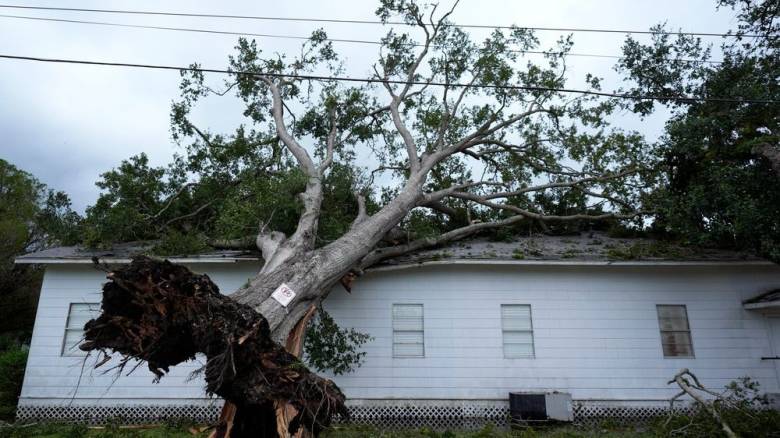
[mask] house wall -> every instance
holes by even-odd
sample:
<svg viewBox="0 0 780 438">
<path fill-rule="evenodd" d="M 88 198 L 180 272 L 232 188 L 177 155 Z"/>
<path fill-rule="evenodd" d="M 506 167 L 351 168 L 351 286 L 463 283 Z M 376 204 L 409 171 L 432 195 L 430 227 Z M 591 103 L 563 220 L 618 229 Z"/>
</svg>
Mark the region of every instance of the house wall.
<svg viewBox="0 0 780 438">
<path fill-rule="evenodd" d="M 759 358 L 772 355 L 767 318 L 742 309 L 741 301 L 780 284 L 780 268 L 740 266 L 694 267 L 557 266 L 457 266 L 418 267 L 412 269 L 370 273 L 356 280 L 351 295 L 337 286 L 324 305 L 340 325 L 369 333 L 375 338 L 365 346 L 365 364 L 353 373 L 333 378 L 355 404 L 381 399 L 459 399 L 506 400 L 508 391 L 566 390 L 579 400 L 667 400 L 675 391 L 665 383 L 681 368 L 690 367 L 708 387 L 719 388 L 745 374 L 757 379 L 765 390 L 778 392 L 778 372 L 773 361 L 763 361 Z M 64 357 L 60 355 L 69 302 L 99 302 L 103 274 L 88 265 L 49 265 L 44 279 L 20 404 L 28 406 L 212 404 L 218 402 L 204 399 L 202 379 L 187 380 L 189 375 L 202 364 L 181 364 L 155 385 L 152 374 L 142 366 L 131 375 L 102 374 L 114 361 L 94 371 L 95 358 Z M 393 303 L 421 303 L 424 307 L 425 358 L 392 358 L 392 308 Z M 688 310 L 695 354 L 694 359 L 665 359 L 662 353 L 655 304 L 685 304 Z M 531 304 L 536 357 L 529 359 L 503 359 L 500 304 Z M 194 265 L 195 270 L 208 273 L 225 293 L 236 289 L 258 270 L 253 263 Z"/>
<path fill-rule="evenodd" d="M 743 310 L 741 301 L 780 284 L 780 270 L 776 267 L 723 267 L 521 266 L 461 266 L 422 267 L 374 274 L 357 280 L 351 294 L 337 287 L 325 303 L 325 308 L 340 324 L 371 334 L 375 339 L 367 345 L 365 363 L 354 373 L 334 378 L 350 399 L 506 399 L 509 391 L 569 391 L 575 400 L 660 400 L 672 397 L 676 390 L 666 382 L 680 369 L 688 367 L 700 377 L 705 385 L 717 390 L 742 375 L 757 379 L 765 391 L 778 392 L 778 373 L 774 362 L 760 358 L 773 355 L 767 319 L 759 314 Z M 425 358 L 392 358 L 392 303 L 420 303 L 424 304 Z M 503 358 L 500 304 L 531 304 L 535 347 L 534 359 L 507 359 Z M 685 304 L 689 314 L 695 359 L 663 358 L 656 309 L 656 304 Z"/>
<path fill-rule="evenodd" d="M 142 364 L 130 376 L 126 375 L 133 366 L 132 362 L 119 377 L 115 371 L 106 371 L 119 362 L 116 358 L 96 369 L 97 355 L 76 357 L 61 355 L 64 332 L 70 303 L 99 303 L 101 299 L 101 287 L 105 280 L 105 274 L 97 270 L 91 265 L 63 265 L 47 265 L 42 286 L 20 401 L 20 405 L 134 404 L 138 402 L 160 405 L 171 404 L 202 404 L 215 402 L 205 397 L 202 378 L 189 379 L 190 374 L 202 366 L 202 361 L 185 363 L 175 367 L 157 384 L 153 383 L 154 375 Z M 207 273 L 224 294 L 232 292 L 241 286 L 259 270 L 257 262 L 201 264 L 189 266 L 196 272 Z"/>
</svg>

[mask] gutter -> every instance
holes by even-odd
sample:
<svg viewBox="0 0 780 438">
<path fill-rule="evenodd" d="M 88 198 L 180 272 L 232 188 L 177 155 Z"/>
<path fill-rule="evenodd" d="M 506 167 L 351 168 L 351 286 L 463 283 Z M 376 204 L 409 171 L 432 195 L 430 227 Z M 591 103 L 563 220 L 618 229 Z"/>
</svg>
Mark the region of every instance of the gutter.
<svg viewBox="0 0 780 438">
<path fill-rule="evenodd" d="M 244 257 L 240 258 L 232 257 L 217 257 L 209 258 L 187 257 L 183 258 L 171 257 L 166 259 L 176 263 L 190 264 L 207 263 L 235 263 L 243 261 L 260 261 L 260 257 Z M 16 258 L 14 264 L 93 264 L 92 258 L 34 258 Z M 114 264 L 130 264 L 131 258 L 98 258 L 99 263 Z"/>
<path fill-rule="evenodd" d="M 775 309 L 780 309 L 780 300 L 773 301 L 762 302 L 743 304 L 743 308 L 747 310 L 751 310 L 770 309 L 774 308 Z"/>
<path fill-rule="evenodd" d="M 772 262 L 761 260 L 713 261 L 611 261 L 577 260 L 512 260 L 468 259 L 455 259 L 451 260 L 441 260 L 412 263 L 406 263 L 395 265 L 384 265 L 368 268 L 366 272 L 380 272 L 432 266 L 466 265 L 479 266 L 499 265 L 504 266 L 617 266 L 622 267 L 667 266 L 760 266 L 764 267 L 771 266 L 777 266 Z"/>
<path fill-rule="evenodd" d="M 380 265 L 366 269 L 367 272 L 379 272 L 435 266 L 489 266 L 493 265 L 506 266 L 609 266 L 632 267 L 659 266 L 758 266 L 762 267 L 777 266 L 774 262 L 764 260 L 674 261 L 662 260 L 628 261 L 590 260 L 521 260 L 477 259 L 458 259 L 454 259 L 403 263 L 395 265 Z M 260 257 L 170 257 L 166 259 L 178 263 L 235 263 L 243 261 L 261 261 Z M 94 264 L 91 258 L 30 258 L 15 258 L 15 264 Z M 131 262 L 131 258 L 116 258 L 106 257 L 98 259 L 100 263 L 115 264 L 127 264 Z"/>
</svg>

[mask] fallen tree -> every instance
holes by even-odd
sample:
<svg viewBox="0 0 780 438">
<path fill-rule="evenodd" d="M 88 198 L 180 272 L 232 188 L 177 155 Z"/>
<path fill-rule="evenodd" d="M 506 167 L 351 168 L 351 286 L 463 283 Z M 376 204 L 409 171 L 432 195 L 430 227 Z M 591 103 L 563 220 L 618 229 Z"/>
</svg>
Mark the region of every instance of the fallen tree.
<svg viewBox="0 0 780 438">
<path fill-rule="evenodd" d="M 162 276 L 158 287 L 141 278 L 130 284 L 116 273 L 107 292 L 106 314 L 89 327 L 87 349 L 114 349 L 148 362 L 158 372 L 203 350 L 209 357 L 206 373 L 209 390 L 237 404 L 227 404 L 222 417 L 248 418 L 244 410 L 287 400 L 304 427 L 327 425 L 326 416 L 339 411 L 343 397 L 310 373 L 302 372 L 286 384 L 297 362 L 277 348 L 283 344 L 296 356 L 307 317 L 340 281 L 348 290 L 357 275 L 386 259 L 501 228 L 560 230 L 633 219 L 640 228 L 642 202 L 654 182 L 654 150 L 638 134 L 608 127 L 606 121 L 616 107 L 614 102 L 598 98 L 599 80 L 588 77 L 588 93 L 566 93 L 566 56 L 572 42 L 563 38 L 538 64 L 525 57 L 527 52 L 539 52 L 539 42 L 528 28 L 497 29 L 478 42 L 448 20 L 453 11 L 406 0 L 382 0 L 376 13 L 385 24 L 402 22 L 402 31 L 388 30 L 372 74 L 363 84 L 341 78 L 344 69 L 324 31 L 317 31 L 295 59 L 263 54 L 255 42 L 241 39 L 230 61 L 231 76 L 223 91 L 210 87 L 197 65 L 182 72 L 182 100 L 172 105 L 173 138 L 193 140 L 169 168 L 150 168 L 144 155 L 124 162 L 97 184 L 106 191 L 88 213 L 93 234 L 107 241 L 163 238 L 167 252 L 185 251 L 171 242 L 192 244 L 187 248 L 260 248 L 265 263 L 257 275 L 226 299 L 209 295 L 206 308 L 182 294 L 183 303 L 174 305 L 165 300 L 172 287 Z M 189 113 L 199 99 L 232 91 L 243 101 L 250 127 L 242 126 L 232 135 L 215 134 L 195 126 Z M 136 330 L 122 329 L 131 315 L 111 304 L 113 290 L 122 287 L 135 292 L 131 301 L 119 301 L 148 316 Z M 177 339 L 177 330 L 162 330 L 173 321 L 185 325 L 195 322 L 192 340 Z M 285 406 L 276 411 L 281 435 L 295 428 Z M 374 170 L 356 164 L 358 150 L 372 154 Z M 192 311 L 220 312 L 218 325 Z M 165 346 L 179 347 L 179 341 L 188 348 L 169 358 Z M 290 294 L 284 303 L 272 295 L 282 286 Z M 316 411 L 324 399 L 333 401 L 332 409 Z M 375 183 L 381 178 L 391 183 L 379 189 Z M 269 374 L 282 380 L 267 383 Z M 271 353 L 270 367 L 262 362 Z M 186 282 L 175 287 L 195 287 Z"/>
<path fill-rule="evenodd" d="M 85 342 L 79 347 L 86 351 L 100 351 L 107 359 L 113 351 L 122 354 L 120 370 L 132 359 L 143 360 L 159 380 L 172 366 L 194 358 L 200 352 L 208 358 L 203 370 L 207 392 L 221 397 L 235 405 L 235 416 L 223 434 L 235 437 L 282 436 L 296 433 L 301 426 L 316 433 L 328 425 L 333 414 L 346 415 L 345 397 L 333 382 L 319 377 L 307 369 L 298 358 L 273 341 L 267 320 L 252 308 L 220 294 L 216 285 L 205 275 L 194 274 L 185 267 L 145 257 L 137 257 L 129 265 L 110 270 L 103 288 L 102 313 L 98 318 L 88 322 L 85 327 Z M 278 410 L 285 410 L 286 424 L 278 425 L 276 419 Z"/>
</svg>

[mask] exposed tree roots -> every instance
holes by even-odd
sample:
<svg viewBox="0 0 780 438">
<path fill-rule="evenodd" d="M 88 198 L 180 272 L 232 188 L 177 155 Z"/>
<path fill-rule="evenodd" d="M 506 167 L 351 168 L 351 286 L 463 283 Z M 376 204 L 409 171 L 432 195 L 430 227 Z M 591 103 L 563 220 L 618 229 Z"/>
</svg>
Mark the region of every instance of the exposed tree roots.
<svg viewBox="0 0 780 438">
<path fill-rule="evenodd" d="M 205 369 L 206 390 L 231 402 L 237 407 L 230 437 L 277 437 L 277 406 L 286 406 L 288 433 L 293 434 L 302 426 L 316 434 L 327 425 L 334 414 L 346 415 L 345 397 L 335 384 L 312 373 L 293 355 L 271 340 L 269 327 L 265 318 L 251 308 L 220 294 L 217 287 L 207 276 L 193 273 L 185 267 L 145 257 L 137 257 L 130 264 L 108 272 L 109 281 L 103 287 L 102 315 L 86 324 L 83 350 L 113 350 L 126 356 L 146 361 L 150 370 L 160 379 L 172 366 L 195 358 L 196 353 L 203 353 L 207 358 Z"/>
</svg>

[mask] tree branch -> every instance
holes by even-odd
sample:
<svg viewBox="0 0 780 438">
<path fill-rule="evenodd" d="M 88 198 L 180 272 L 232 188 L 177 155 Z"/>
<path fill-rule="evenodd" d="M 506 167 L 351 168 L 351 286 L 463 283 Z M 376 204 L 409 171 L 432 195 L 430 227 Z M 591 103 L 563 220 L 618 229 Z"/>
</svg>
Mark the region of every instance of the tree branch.
<svg viewBox="0 0 780 438">
<path fill-rule="evenodd" d="M 189 188 L 197 184 L 198 183 L 191 182 L 185 184 L 174 194 L 170 197 L 162 209 L 161 209 L 155 214 L 149 217 L 150 220 L 155 220 L 159 218 L 172 204 L 181 194 Z"/>
<path fill-rule="evenodd" d="M 394 96 L 389 106 L 392 120 L 406 147 L 410 168 L 412 173 L 416 173 L 420 168 L 420 164 L 416 144 L 411 134 L 401 119 L 399 109 L 400 98 Z"/>
<path fill-rule="evenodd" d="M 595 221 L 607 219 L 630 219 L 646 213 L 640 211 L 627 214 L 613 213 L 607 213 L 596 215 L 584 214 L 562 215 L 549 215 L 533 212 L 513 205 L 505 204 L 499 204 L 488 200 L 481 196 L 469 193 L 461 192 L 452 192 L 449 196 L 474 202 L 478 204 L 498 210 L 505 210 L 532 219 L 543 221 L 557 221 L 588 220 Z"/>
<path fill-rule="evenodd" d="M 385 259 L 399 256 L 426 248 L 433 247 L 452 241 L 464 238 L 483 230 L 511 225 L 524 219 L 524 215 L 517 215 L 500 221 L 478 223 L 472 224 L 447 232 L 435 237 L 428 237 L 415 240 L 406 244 L 390 247 L 377 249 L 371 252 L 363 258 L 360 264 L 360 269 L 365 269 Z"/>
<path fill-rule="evenodd" d="M 355 192 L 355 196 L 357 200 L 358 206 L 358 213 L 351 225 L 350 228 L 353 229 L 358 226 L 365 221 L 368 217 L 366 209 L 366 199 L 364 195 L 359 192 Z"/>
<path fill-rule="evenodd" d="M 435 201 L 422 206 L 429 208 L 433 210 L 451 217 L 457 216 L 457 210 L 444 204 L 439 201 Z"/>
<path fill-rule="evenodd" d="M 331 125 L 331 129 L 328 135 L 326 142 L 326 155 L 323 161 L 320 165 L 319 170 L 320 175 L 332 164 L 333 160 L 334 150 L 336 141 L 337 133 L 336 113 L 335 108 L 332 108 L 329 113 Z"/>
<path fill-rule="evenodd" d="M 551 183 L 533 186 L 513 191 L 505 192 L 501 192 L 484 195 L 482 198 L 486 200 L 501 198 L 506 198 L 526 193 L 539 191 L 554 188 L 572 187 L 593 182 L 600 182 L 620 178 L 637 172 L 640 170 L 632 167 L 616 173 L 587 177 L 569 181 Z"/>
<path fill-rule="evenodd" d="M 492 125 L 495 121 L 495 117 L 492 117 L 471 134 L 465 137 L 464 139 L 457 143 L 441 149 L 430 155 L 429 160 L 431 162 L 425 164 L 431 167 L 445 159 L 451 155 L 473 147 L 482 144 L 487 136 L 491 135 L 521 120 L 534 114 L 549 111 L 543 108 L 534 108 L 532 104 L 532 108 L 522 113 L 513 116 L 493 126 Z"/>
<path fill-rule="evenodd" d="M 730 438 L 738 438 L 729 425 L 714 406 L 707 402 L 701 395 L 697 394 L 695 390 L 706 392 L 719 398 L 719 395 L 712 392 L 703 387 L 696 377 L 686 368 L 675 375 L 673 379 L 667 383 L 676 383 L 681 388 L 682 392 L 673 398 L 672 402 L 684 393 L 689 395 L 708 411 L 713 418 L 721 427 L 726 436 Z M 694 381 L 693 385 L 690 384 L 685 376 L 691 377 Z"/>
<path fill-rule="evenodd" d="M 248 236 L 243 238 L 229 239 L 207 239 L 206 243 L 210 246 L 216 249 L 233 249 L 237 250 L 242 249 L 258 249 L 256 243 L 256 236 Z"/>
<path fill-rule="evenodd" d="M 283 108 L 283 100 L 279 89 L 276 83 L 268 78 L 260 76 L 260 79 L 267 84 L 272 94 L 273 101 L 272 112 L 277 133 L 279 137 L 288 149 L 293 155 L 304 172 L 309 176 L 315 178 L 319 176 L 317 169 L 308 153 L 288 132 L 284 121 Z"/>
<path fill-rule="evenodd" d="M 425 41 L 422 49 L 414 61 L 410 66 L 406 73 L 406 82 L 398 95 L 395 95 L 386 80 L 381 81 L 391 96 L 391 101 L 389 108 L 393 122 L 405 144 L 410 165 L 410 169 L 412 173 L 416 173 L 420 168 L 420 162 L 415 141 L 400 116 L 399 106 L 408 96 L 409 91 L 414 83 L 417 70 L 427 55 L 432 41 L 436 37 L 441 25 L 453 11 L 458 2 L 457 0 L 452 9 L 442 16 L 434 28 L 432 33 L 428 31 L 427 24 L 423 22 L 423 17 L 418 14 L 415 17 L 417 24 L 425 33 Z"/>
<path fill-rule="evenodd" d="M 195 210 L 187 214 L 173 218 L 167 221 L 163 226 L 168 226 L 173 223 L 182 220 L 190 218 L 196 216 L 204 210 L 209 207 L 214 203 L 215 199 L 210 200 L 199 207 Z"/>
<path fill-rule="evenodd" d="M 766 143 L 762 143 L 753 147 L 753 152 L 764 157 L 764 158 L 768 160 L 778 177 L 780 177 L 780 147 Z"/>
</svg>

